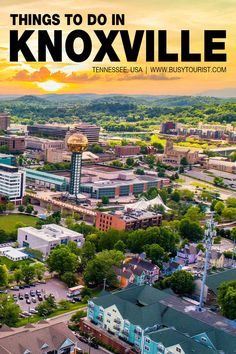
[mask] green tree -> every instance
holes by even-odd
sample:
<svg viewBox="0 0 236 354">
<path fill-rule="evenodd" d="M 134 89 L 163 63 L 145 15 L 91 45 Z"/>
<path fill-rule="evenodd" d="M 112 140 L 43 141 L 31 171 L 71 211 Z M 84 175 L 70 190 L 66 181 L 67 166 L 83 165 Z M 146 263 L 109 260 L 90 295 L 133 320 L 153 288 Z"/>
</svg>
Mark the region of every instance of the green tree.
<svg viewBox="0 0 236 354">
<path fill-rule="evenodd" d="M 218 292 L 218 303 L 220 304 L 221 308 L 222 314 L 228 318 L 234 320 L 236 317 L 236 280 L 232 280 L 234 281 L 225 282 L 220 285 Z"/>
<path fill-rule="evenodd" d="M 96 249 L 95 245 L 91 242 L 89 241 L 85 241 L 85 242 L 82 249 L 82 264 L 84 264 L 86 265 L 89 260 L 93 259 L 96 253 Z"/>
<path fill-rule="evenodd" d="M 80 322 L 80 319 L 86 317 L 86 311 L 80 310 L 78 311 L 74 314 L 72 316 L 70 320 L 71 322 L 78 323 Z"/>
<path fill-rule="evenodd" d="M 214 206 L 214 210 L 217 214 L 221 215 L 225 207 L 225 204 L 221 201 L 217 201 Z"/>
<path fill-rule="evenodd" d="M 102 196 L 101 201 L 102 199 L 102 204 L 104 205 L 108 205 L 109 203 L 109 197 L 107 196 Z"/>
<path fill-rule="evenodd" d="M 25 210 L 25 209 L 24 205 L 19 205 L 18 210 L 20 212 L 24 212 Z"/>
<path fill-rule="evenodd" d="M 70 308 L 70 303 L 69 301 L 65 299 L 61 299 L 58 303 L 59 307 L 59 309 L 64 310 L 69 310 Z"/>
<path fill-rule="evenodd" d="M 6 205 L 6 210 L 11 211 L 12 211 L 16 208 L 15 207 L 14 203 L 10 202 L 9 201 Z"/>
<path fill-rule="evenodd" d="M 38 280 L 42 280 L 44 276 L 45 270 L 46 272 L 46 266 L 42 263 L 38 262 L 33 265 L 35 274 L 35 276 Z"/>
<path fill-rule="evenodd" d="M 169 280 L 169 284 L 172 290 L 179 295 L 190 294 L 194 291 L 194 278 L 192 274 L 186 271 L 182 270 L 176 270 L 172 275 Z"/>
<path fill-rule="evenodd" d="M 0 287 L 6 287 L 8 284 L 8 270 L 5 264 L 1 265 L 0 266 Z"/>
<path fill-rule="evenodd" d="M 224 179 L 220 177 L 214 177 L 213 183 L 217 186 L 223 187 L 224 185 Z"/>
<path fill-rule="evenodd" d="M 65 245 L 59 245 L 53 250 L 51 252 L 47 260 L 50 272 L 56 271 L 60 276 L 66 272 L 74 272 L 77 270 L 78 264 L 78 257 L 70 251 L 70 249 Z"/>
<path fill-rule="evenodd" d="M 31 284 L 29 283 L 33 282 L 35 275 L 35 269 L 33 265 L 24 264 L 21 268 L 22 274 L 22 280 L 27 284 Z"/>
<path fill-rule="evenodd" d="M 187 158 L 185 157 L 183 157 L 180 162 L 181 165 L 183 166 L 187 166 L 188 164 Z"/>
<path fill-rule="evenodd" d="M 188 239 L 189 241 L 193 241 L 195 242 L 200 241 L 203 237 L 203 230 L 198 222 L 192 221 L 186 218 L 185 218 L 181 220 L 179 226 L 179 230 L 180 234 L 183 239 Z"/>
<path fill-rule="evenodd" d="M 22 281 L 22 277 L 23 278 L 21 269 L 19 268 L 20 269 L 16 269 L 14 272 L 14 278 L 17 284 L 18 284 Z"/>
<path fill-rule="evenodd" d="M 19 306 L 16 304 L 15 303 L 12 297 L 6 294 L 0 294 L 0 310 L 1 308 L 0 315 L 0 322 L 1 324 L 5 324 L 9 326 L 14 326 L 18 320 L 19 319 L 19 315 L 21 311 Z"/>
<path fill-rule="evenodd" d="M 106 251 L 101 252 L 96 255 L 94 259 L 90 260 L 87 265 L 84 272 L 84 279 L 87 284 L 92 283 L 98 285 L 102 285 L 105 278 L 106 282 L 109 286 L 117 286 L 117 278 L 115 273 L 112 267 L 114 265 L 120 265 L 124 259 L 122 252 L 114 250 Z"/>
<path fill-rule="evenodd" d="M 171 199 L 176 202 L 178 203 L 180 201 L 181 197 L 180 192 L 176 190 L 171 194 Z"/>
<path fill-rule="evenodd" d="M 229 208 L 228 207 L 224 208 L 224 209 L 221 215 L 222 215 L 223 219 L 226 221 L 235 221 L 236 219 L 236 208 Z"/>
<path fill-rule="evenodd" d="M 126 161 L 127 166 L 131 166 L 130 167 L 134 165 L 134 159 L 132 157 L 128 157 L 126 160 Z"/>
<path fill-rule="evenodd" d="M 236 208 L 236 198 L 232 197 L 229 197 L 226 201 L 226 203 L 227 207 L 232 208 Z"/>
<path fill-rule="evenodd" d="M 200 221 L 204 216 L 204 215 L 201 211 L 199 207 L 195 207 L 193 206 L 189 208 L 188 207 L 187 213 L 186 211 L 185 217 L 191 220 L 192 221 Z"/>
<path fill-rule="evenodd" d="M 34 207 L 30 204 L 29 203 L 26 207 L 25 212 L 29 214 L 30 214 L 34 211 Z"/>
<path fill-rule="evenodd" d="M 125 251 L 127 246 L 126 245 L 122 240 L 119 240 L 115 243 L 114 248 L 114 249 L 122 252 L 123 254 Z"/>
<path fill-rule="evenodd" d="M 74 273 L 72 272 L 65 272 L 65 273 L 61 275 L 61 279 L 68 287 L 72 287 L 76 285 L 77 283 L 77 279 Z"/>
<path fill-rule="evenodd" d="M 165 256 L 165 252 L 163 248 L 159 245 L 157 244 L 154 244 L 150 245 L 146 245 L 145 250 L 148 258 L 151 259 L 154 264 L 159 265 L 161 264 L 164 256 Z"/>
</svg>

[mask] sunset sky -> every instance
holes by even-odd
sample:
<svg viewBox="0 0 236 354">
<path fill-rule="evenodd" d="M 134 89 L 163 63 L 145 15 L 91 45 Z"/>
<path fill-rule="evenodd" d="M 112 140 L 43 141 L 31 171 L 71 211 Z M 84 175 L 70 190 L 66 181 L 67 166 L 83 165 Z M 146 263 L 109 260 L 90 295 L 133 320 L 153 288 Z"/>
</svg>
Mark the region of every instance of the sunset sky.
<svg viewBox="0 0 236 354">
<path fill-rule="evenodd" d="M 1 0 L 0 33 L 0 94 L 44 94 L 49 92 L 64 93 L 102 93 L 109 94 L 113 93 L 136 94 L 169 95 L 188 95 L 201 93 L 211 90 L 236 89 L 236 23 L 235 19 L 236 11 L 236 0 L 136 0 L 51 0 Z M 107 58 L 101 63 L 93 64 L 93 59 L 99 48 L 99 41 L 93 33 L 94 29 L 102 29 L 107 33 L 112 29 L 129 29 L 131 36 L 136 29 L 153 30 L 164 29 L 168 31 L 168 47 L 171 52 L 180 52 L 180 29 L 189 29 L 191 33 L 191 51 L 203 53 L 203 31 L 207 29 L 227 30 L 226 48 L 227 56 L 227 63 L 207 64 L 202 63 L 199 65 L 214 66 L 227 66 L 227 73 L 176 73 L 163 75 L 159 74 L 143 73 L 115 74 L 93 73 L 92 66 L 127 66 L 121 41 L 117 38 L 114 42 L 114 47 L 122 61 L 118 63 L 110 63 Z M 46 29 L 50 34 L 54 30 L 63 30 L 64 41 L 69 32 L 76 29 L 83 29 L 89 33 L 93 41 L 93 50 L 89 59 L 82 63 L 75 63 L 69 60 L 63 49 L 63 63 L 55 63 L 48 56 L 48 63 L 27 63 L 22 56 L 19 63 L 9 63 L 9 29 L 18 29 L 20 34 L 26 29 Z M 60 14 L 62 20 L 60 26 L 12 26 L 10 13 Z M 104 26 L 86 26 L 87 13 L 99 14 L 103 13 L 108 17 L 108 24 Z M 85 22 L 79 26 L 65 26 L 64 13 L 81 14 Z M 125 13 L 126 26 L 113 27 L 110 20 L 112 13 Z M 145 64 L 145 41 L 140 54 L 138 63 L 134 63 L 127 65 L 147 67 L 160 66 L 159 62 Z M 37 34 L 28 43 L 33 53 L 37 58 Z M 173 66 L 172 62 L 160 65 Z M 200 66 L 194 62 L 193 66 Z M 178 62 L 178 66 L 184 65 Z"/>
</svg>

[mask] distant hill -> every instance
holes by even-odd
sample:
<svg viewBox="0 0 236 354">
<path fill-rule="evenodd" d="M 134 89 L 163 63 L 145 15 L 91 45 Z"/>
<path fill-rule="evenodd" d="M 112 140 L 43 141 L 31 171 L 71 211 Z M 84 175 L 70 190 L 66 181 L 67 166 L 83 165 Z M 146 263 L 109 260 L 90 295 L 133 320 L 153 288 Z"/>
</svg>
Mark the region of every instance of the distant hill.
<svg viewBox="0 0 236 354">
<path fill-rule="evenodd" d="M 46 99 L 41 97 L 41 96 L 30 95 L 26 95 L 24 96 L 18 97 L 14 100 L 16 101 L 24 103 L 33 104 L 37 104 L 48 103 Z"/>
</svg>

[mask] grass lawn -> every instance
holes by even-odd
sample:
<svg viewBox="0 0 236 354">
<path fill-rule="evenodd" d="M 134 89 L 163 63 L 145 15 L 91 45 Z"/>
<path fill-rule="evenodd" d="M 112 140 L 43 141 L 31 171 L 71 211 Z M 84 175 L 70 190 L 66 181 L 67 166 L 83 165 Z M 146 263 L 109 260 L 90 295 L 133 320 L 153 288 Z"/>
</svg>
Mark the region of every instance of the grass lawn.
<svg viewBox="0 0 236 354">
<path fill-rule="evenodd" d="M 46 318 L 50 318 L 67 313 L 74 310 L 79 310 L 83 309 L 87 307 L 87 303 L 79 303 L 74 304 L 70 304 L 70 308 L 65 310 L 56 309 L 53 313 L 47 316 L 46 317 Z M 45 319 L 37 314 L 32 316 L 31 317 L 19 319 L 15 326 L 15 327 L 19 327 L 24 326 L 29 323 L 35 323 L 39 321 Z"/>
<path fill-rule="evenodd" d="M 18 268 L 23 265 L 25 264 L 29 264 L 32 263 L 32 259 L 29 259 L 17 261 L 13 261 L 4 256 L 1 256 L 0 259 L 0 264 L 5 264 L 7 268 L 11 270 L 17 268 Z"/>
<path fill-rule="evenodd" d="M 16 225 L 19 223 L 21 223 L 27 226 L 35 226 L 36 222 L 37 222 L 38 218 L 33 216 L 21 214 L 10 214 L 8 215 L 0 215 L 0 229 L 2 229 L 7 232 L 14 232 L 16 229 Z"/>
<path fill-rule="evenodd" d="M 201 188 L 206 189 L 212 190 L 213 188 L 210 186 L 203 183 L 197 182 L 191 182 L 191 186 L 192 184 L 193 186 Z"/>
</svg>

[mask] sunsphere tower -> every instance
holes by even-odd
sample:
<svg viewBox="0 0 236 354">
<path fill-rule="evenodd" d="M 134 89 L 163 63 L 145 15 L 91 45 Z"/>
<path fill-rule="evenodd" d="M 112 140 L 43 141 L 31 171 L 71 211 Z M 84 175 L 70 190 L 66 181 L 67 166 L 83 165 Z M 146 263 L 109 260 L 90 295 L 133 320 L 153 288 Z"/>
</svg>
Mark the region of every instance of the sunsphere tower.
<svg viewBox="0 0 236 354">
<path fill-rule="evenodd" d="M 67 145 L 68 149 L 72 152 L 71 163 L 70 181 L 69 190 L 69 194 L 75 198 L 77 204 L 78 200 L 78 197 L 80 190 L 81 173 L 82 161 L 82 152 L 86 150 L 88 146 L 88 141 L 87 137 L 82 134 L 78 133 L 77 133 L 70 135 L 67 141 Z"/>
</svg>

